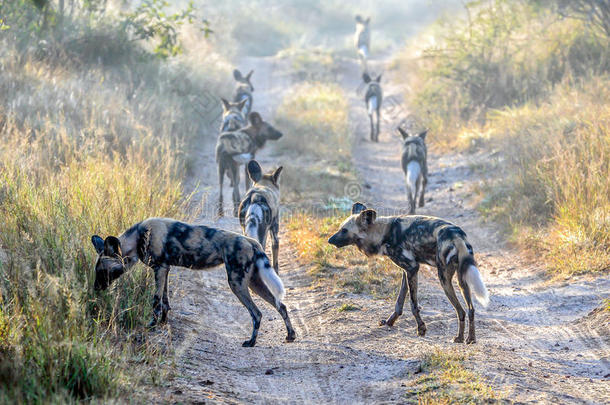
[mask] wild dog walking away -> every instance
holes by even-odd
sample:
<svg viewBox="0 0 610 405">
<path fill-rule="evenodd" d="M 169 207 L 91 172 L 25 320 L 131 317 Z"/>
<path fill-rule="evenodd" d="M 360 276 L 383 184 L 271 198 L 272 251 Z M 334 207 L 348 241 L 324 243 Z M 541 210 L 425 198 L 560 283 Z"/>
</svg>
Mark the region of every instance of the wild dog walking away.
<svg viewBox="0 0 610 405">
<path fill-rule="evenodd" d="M 247 192 L 241 202 L 239 209 L 239 220 L 243 230 L 244 234 L 254 239 L 258 240 L 262 247 L 265 248 L 267 235 L 270 233 L 272 238 L 272 249 L 273 267 L 279 275 L 279 207 L 280 200 L 279 177 L 283 168 L 281 166 L 273 171 L 263 175 L 261 167 L 254 159 L 247 164 L 247 172 L 254 185 Z"/>
<path fill-rule="evenodd" d="M 233 73 L 235 79 L 237 83 L 237 85 L 234 91 L 233 100 L 235 102 L 245 102 L 243 111 L 245 116 L 246 116 L 251 112 L 253 103 L 253 97 L 252 92 L 255 90 L 251 82 L 251 77 L 253 73 L 252 69 L 247 75 L 243 76 L 241 72 L 236 68 Z"/>
<path fill-rule="evenodd" d="M 233 190 L 234 215 L 237 216 L 239 204 L 240 204 L 239 183 L 240 178 L 239 169 L 240 165 L 245 164 L 255 158 L 256 151 L 264 146 L 268 140 L 276 140 L 282 137 L 282 133 L 266 122 L 262 120 L 261 116 L 257 112 L 253 112 L 248 115 L 249 125 L 236 131 L 222 133 L 217 140 L 216 149 L 216 161 L 218 166 L 219 186 L 219 194 L 218 213 L 221 217 L 224 213 L 223 202 L 223 184 L 225 173 L 230 177 Z M 250 179 L 246 172 L 246 191 L 250 185 Z"/>
<path fill-rule="evenodd" d="M 230 102 L 223 98 L 221 98 L 222 106 L 223 109 L 221 122 L 220 133 L 231 131 L 235 131 L 243 127 L 247 124 L 246 116 L 244 115 L 243 110 L 247 100 L 243 100 L 239 102 Z"/>
<path fill-rule="evenodd" d="M 377 217 L 376 211 L 356 202 L 352 208 L 352 215 L 345 220 L 338 231 L 329 239 L 329 243 L 339 248 L 353 244 L 367 256 L 386 255 L 403 270 L 401 288 L 395 305 L 395 309 L 388 319 L 380 323 L 392 326 L 402 313 L 408 284 L 411 303 L 411 310 L 417 322 L 417 331 L 419 336 L 425 336 L 426 326 L 421 318 L 417 300 L 418 272 L 420 262 L 437 267 L 439 279 L 446 295 L 456 311 L 458 318 L 458 333 L 453 341 L 459 343 L 464 342 L 465 313 L 456 296 L 452 282 L 453 275 L 457 272 L 458 283 L 468 308 L 469 328 L 466 344 L 476 342 L 472 294 L 486 307 L 489 300 L 488 292 L 476 266 L 471 245 L 467 241 L 465 232 L 456 225 L 438 218 L 413 215 Z"/>
<path fill-rule="evenodd" d="M 99 256 L 96 263 L 96 276 L 94 286 L 96 290 L 103 290 L 140 260 L 155 271 L 156 290 L 153 302 L 153 319 L 150 326 L 167 321 L 167 314 L 170 308 L 168 297 L 168 277 L 170 266 L 179 266 L 197 270 L 208 269 L 224 263 L 227 272 L 229 287 L 250 313 L 253 323 L 253 331 L 250 339 L 244 342 L 242 346 L 251 347 L 255 345 L 262 314 L 251 299 L 249 288 L 277 309 L 284 321 L 287 329 L 286 341 L 293 341 L 296 335 L 291 323 L 285 306 L 282 302 L 284 295 L 283 283 L 270 265 L 268 258 L 258 242 L 236 233 L 198 225 L 193 225 L 166 218 L 150 218 L 131 227 L 118 237 L 109 236 L 104 240 L 95 234 L 92 238 L 92 242 Z"/>
<path fill-rule="evenodd" d="M 425 138 L 427 134 L 427 130 L 413 136 L 400 127 L 397 128 L 403 138 L 401 162 L 401 166 L 405 175 L 407 194 L 409 205 L 409 214 L 414 214 L 417 198 L 419 195 L 419 207 L 424 207 L 425 189 L 427 185 L 427 148 L 425 142 Z"/>
<path fill-rule="evenodd" d="M 370 30 L 369 25 L 370 21 L 370 17 L 365 20 L 360 15 L 356 15 L 356 30 L 354 38 L 355 45 L 360 59 L 363 71 L 367 71 L 367 61 L 369 56 L 370 48 Z"/>
<path fill-rule="evenodd" d="M 379 138 L 380 118 L 380 111 L 382 102 L 383 94 L 380 84 L 380 82 L 382 75 L 380 74 L 376 79 L 372 79 L 370 75 L 365 72 L 362 77 L 366 85 L 365 100 L 367 111 L 370 121 L 370 135 L 371 141 L 378 142 Z"/>
</svg>

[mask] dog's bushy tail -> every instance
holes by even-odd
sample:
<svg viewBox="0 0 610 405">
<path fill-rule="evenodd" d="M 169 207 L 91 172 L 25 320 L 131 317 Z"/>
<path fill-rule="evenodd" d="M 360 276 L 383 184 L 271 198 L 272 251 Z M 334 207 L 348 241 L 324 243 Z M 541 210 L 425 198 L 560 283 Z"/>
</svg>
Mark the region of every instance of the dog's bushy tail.
<svg viewBox="0 0 610 405">
<path fill-rule="evenodd" d="M 406 184 L 408 196 L 410 207 L 410 214 L 415 213 L 415 202 L 417 194 L 417 183 L 419 178 L 421 174 L 421 167 L 418 161 L 412 160 L 407 164 L 406 171 Z"/>
<path fill-rule="evenodd" d="M 489 294 L 474 260 L 473 256 L 468 249 L 464 240 L 458 238 L 454 243 L 458 251 L 459 271 L 476 299 L 480 303 L 486 308 L 489 304 Z"/>
<path fill-rule="evenodd" d="M 378 107 L 378 99 L 377 95 L 373 95 L 368 99 L 367 104 L 367 110 L 369 115 L 372 115 L 374 111 L 376 111 Z"/>
<path fill-rule="evenodd" d="M 271 266 L 268 257 L 261 249 L 255 254 L 255 264 L 264 283 L 273 295 L 275 299 L 276 308 L 279 308 L 285 294 L 285 290 L 282 281 Z"/>
</svg>

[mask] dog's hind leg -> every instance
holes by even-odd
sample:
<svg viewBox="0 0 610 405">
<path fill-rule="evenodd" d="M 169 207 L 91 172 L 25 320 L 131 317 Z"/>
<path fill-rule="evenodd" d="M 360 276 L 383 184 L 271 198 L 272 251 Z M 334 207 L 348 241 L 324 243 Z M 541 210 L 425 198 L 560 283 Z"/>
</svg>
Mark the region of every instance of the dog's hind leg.
<svg viewBox="0 0 610 405">
<path fill-rule="evenodd" d="M 219 187 L 219 192 L 218 209 L 217 213 L 220 218 L 224 215 L 223 200 L 223 186 L 225 170 L 224 166 L 220 161 L 218 165 Z"/>
<path fill-rule="evenodd" d="M 418 271 L 419 265 L 414 271 L 409 271 L 408 276 L 408 282 L 410 298 L 411 306 L 411 311 L 416 320 L 417 324 L 417 332 L 418 336 L 424 336 L 427 329 L 425 324 L 421 318 L 417 299 L 418 279 Z"/>
<path fill-rule="evenodd" d="M 452 342 L 457 343 L 462 343 L 464 340 L 465 312 L 458 300 L 451 280 L 453 276 L 454 271 L 441 265 L 437 262 L 438 273 L 440 282 L 447 297 L 457 313 L 458 319 L 458 333 Z"/>
<path fill-rule="evenodd" d="M 238 217 L 238 212 L 240 201 L 239 186 L 240 178 L 239 169 L 239 165 L 234 164 L 231 171 L 233 182 L 233 191 L 232 195 L 233 201 L 233 212 L 234 216 Z"/>
<path fill-rule="evenodd" d="M 296 334 L 293 328 L 290 320 L 288 314 L 287 310 L 284 304 L 280 302 L 279 308 L 277 308 L 275 303 L 275 299 L 273 295 L 266 286 L 258 274 L 255 274 L 252 278 L 250 282 L 250 288 L 258 295 L 270 304 L 277 309 L 285 323 L 287 331 L 286 341 L 291 342 L 295 340 Z"/>
<path fill-rule="evenodd" d="M 167 313 L 171 308 L 169 304 L 168 291 L 168 278 L 170 269 L 168 266 L 168 269 L 166 273 L 165 272 L 164 289 L 162 299 L 162 301 L 164 309 L 162 313 L 161 323 L 163 323 L 167 321 Z"/>
<path fill-rule="evenodd" d="M 468 285 L 461 274 L 460 275 L 458 271 L 458 283 L 460 287 L 462 294 L 467 305 L 468 311 L 468 317 L 469 327 L 468 336 L 466 340 L 466 344 L 471 344 L 476 342 L 475 333 L 475 325 L 474 316 L 475 312 L 472 300 L 470 289 Z"/>
<path fill-rule="evenodd" d="M 425 191 L 427 184 L 427 177 L 425 173 L 423 173 L 421 177 L 420 189 L 421 189 L 420 193 L 419 202 L 419 207 L 424 207 L 425 201 Z"/>
<path fill-rule="evenodd" d="M 395 308 L 394 312 L 390 315 L 388 319 L 380 321 L 380 325 L 385 325 L 392 326 L 398 318 L 403 312 L 404 303 L 406 298 L 407 288 L 407 275 L 405 270 L 403 270 L 402 275 L 401 288 L 396 301 Z"/>
<path fill-rule="evenodd" d="M 377 109 L 376 114 L 377 119 L 376 123 L 376 127 L 375 142 L 377 142 L 379 141 L 380 125 L 380 111 L 381 110 Z"/>
<path fill-rule="evenodd" d="M 273 267 L 279 276 L 279 226 L 277 218 L 274 223 L 271 225 L 270 230 L 272 238 L 272 253 Z"/>
<path fill-rule="evenodd" d="M 261 320 L 262 315 L 260 311 L 256 306 L 251 297 L 248 288 L 248 280 L 244 276 L 243 272 L 234 270 L 227 269 L 230 288 L 243 305 L 247 308 L 252 318 L 253 325 L 253 329 L 251 337 L 249 340 L 243 342 L 242 347 L 252 347 L 255 345 Z"/>
</svg>

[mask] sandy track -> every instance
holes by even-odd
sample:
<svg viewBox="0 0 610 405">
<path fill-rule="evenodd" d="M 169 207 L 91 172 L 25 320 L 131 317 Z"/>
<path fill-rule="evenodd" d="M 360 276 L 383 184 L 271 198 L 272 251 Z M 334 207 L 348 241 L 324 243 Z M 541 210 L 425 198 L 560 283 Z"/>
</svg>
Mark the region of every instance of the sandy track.
<svg viewBox="0 0 610 405">
<path fill-rule="evenodd" d="M 589 313 L 610 290 L 610 278 L 577 278 L 563 284 L 548 284 L 536 268 L 505 247 L 499 233 L 492 225 L 484 224 L 473 208 L 470 189 L 480 180 L 469 165 L 486 158 L 485 154 L 440 156 L 432 152 L 430 159 L 429 203 L 420 212 L 445 217 L 464 227 L 473 245 L 492 298 L 490 308 L 477 311 L 477 345 L 471 346 L 450 343 L 457 327 L 454 312 L 441 290 L 434 271 L 423 265 L 420 275 L 420 306 L 429 330 L 425 338 L 418 338 L 415 333 L 415 323 L 408 310 L 393 328 L 376 326 L 393 308 L 393 302 L 374 300 L 367 296 L 347 294 L 329 295 L 324 287 L 313 287 L 305 268 L 298 265 L 294 252 L 284 242 L 281 246 L 280 274 L 287 288 L 286 304 L 298 335 L 296 343 L 283 343 L 285 331 L 281 318 L 270 306 L 254 297 L 264 316 L 256 348 L 242 348 L 241 343 L 250 333 L 251 317 L 228 289 L 224 268 L 203 272 L 174 269 L 170 275 L 170 299 L 172 306 L 169 324 L 156 333 L 170 341 L 176 355 L 175 376 L 154 392 L 160 401 L 175 403 L 401 403 L 423 353 L 434 348 L 457 348 L 469 354 L 468 367 L 476 370 L 497 390 L 505 391 L 516 402 L 603 403 L 610 399 L 609 331 L 607 321 Z M 364 186 L 362 199 L 388 211 L 404 209 L 405 199 L 402 173 L 399 167 L 399 138 L 389 132 L 401 115 L 383 122 L 380 143 L 366 142 L 368 127 L 364 104 L 356 91 L 359 81 L 356 61 L 347 61 L 339 80 L 349 95 L 355 135 L 354 161 Z M 255 109 L 270 117 L 290 83 L 283 66 L 275 60 L 250 58 L 239 65 L 244 69 L 254 67 Z M 228 229 L 238 230 L 237 221 L 229 216 L 215 221 L 213 206 L 216 200 L 216 173 L 213 154 L 213 139 L 208 138 L 199 151 L 198 172 L 191 183 L 200 182 L 198 195 L 210 202 L 204 211 L 201 222 Z M 280 164 L 271 147 L 258 156 L 264 167 Z M 386 97 L 398 96 L 401 89 L 385 80 Z M 356 303 L 362 310 L 354 312 L 338 312 L 344 302 Z M 228 186 L 224 196 L 230 196 Z"/>
</svg>

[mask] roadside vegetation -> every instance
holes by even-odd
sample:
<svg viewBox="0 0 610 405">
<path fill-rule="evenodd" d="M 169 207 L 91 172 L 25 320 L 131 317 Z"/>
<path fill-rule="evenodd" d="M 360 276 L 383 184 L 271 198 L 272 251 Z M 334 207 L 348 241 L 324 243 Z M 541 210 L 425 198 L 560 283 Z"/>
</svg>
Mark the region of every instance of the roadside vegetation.
<svg viewBox="0 0 610 405">
<path fill-rule="evenodd" d="M 423 355 L 418 373 L 408 390 L 406 396 L 407 403 L 411 403 L 423 405 L 432 404 L 479 403 L 491 403 L 498 402 L 502 399 L 502 395 L 494 391 L 480 376 L 469 370 L 464 364 L 467 355 L 459 354 L 454 350 L 446 351 L 436 349 Z"/>
<path fill-rule="evenodd" d="M 140 383 L 157 384 L 164 367 L 148 366 L 161 349 L 145 340 L 143 333 L 149 317 L 154 277 L 140 264 L 107 292 L 93 292 L 95 253 L 90 241 L 92 233 L 116 235 L 134 223 L 150 216 L 188 217 L 182 183 L 189 162 L 188 147 L 198 140 L 218 111 L 203 108 L 196 98 L 201 95 L 214 93 L 225 85 L 219 77 L 228 73 L 216 68 L 196 74 L 191 70 L 189 56 L 184 54 L 178 28 L 189 21 L 193 8 L 177 14 L 166 12 L 159 1 L 117 15 L 104 8 L 107 2 L 75 1 L 65 3 L 22 1 L 0 3 L 3 27 L 0 36 L 0 220 L 3 225 L 0 235 L 0 403 L 63 403 L 85 400 L 117 398 L 133 392 Z M 197 31 L 203 38 L 208 28 L 205 24 Z"/>
<path fill-rule="evenodd" d="M 491 0 L 467 2 L 464 17 L 440 21 L 406 48 L 396 62 L 397 69 L 409 73 L 411 92 L 406 96 L 418 118 L 431 128 L 430 140 L 437 149 L 490 150 L 497 152 L 485 186 L 480 188 L 483 212 L 502 223 L 523 248 L 544 259 L 551 273 L 557 275 L 607 271 L 610 267 L 610 191 L 607 179 L 610 173 L 610 137 L 608 101 L 610 58 L 610 37 L 604 26 L 610 18 L 594 1 L 557 2 Z"/>
</svg>

